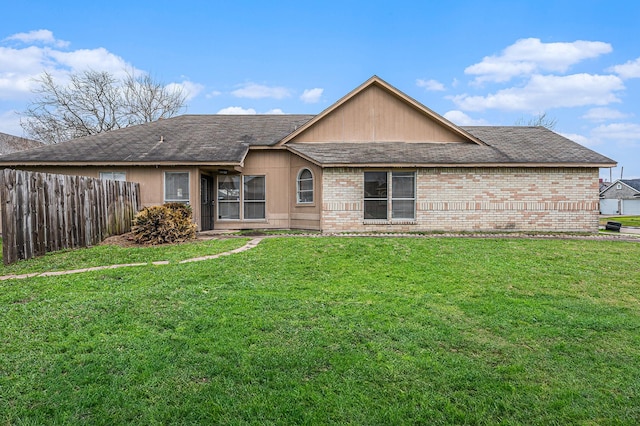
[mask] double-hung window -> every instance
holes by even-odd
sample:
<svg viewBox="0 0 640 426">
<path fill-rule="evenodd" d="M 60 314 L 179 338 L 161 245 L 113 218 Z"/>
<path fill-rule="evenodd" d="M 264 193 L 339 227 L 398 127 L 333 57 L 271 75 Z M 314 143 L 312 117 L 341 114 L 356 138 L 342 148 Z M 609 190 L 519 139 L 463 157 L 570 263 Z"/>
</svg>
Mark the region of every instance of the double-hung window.
<svg viewBox="0 0 640 426">
<path fill-rule="evenodd" d="M 364 172 L 364 220 L 388 220 L 390 216 L 392 220 L 415 220 L 415 214 L 416 193 L 415 184 L 415 172 L 399 172 L 376 171 L 374 172 Z"/>
<path fill-rule="evenodd" d="M 364 172 L 364 219 L 379 219 L 386 220 L 388 213 L 388 172 Z"/>
<path fill-rule="evenodd" d="M 265 219 L 266 215 L 266 189 L 264 176 L 250 176 L 229 175 L 225 176 L 218 176 L 218 219 L 227 220 L 250 220 Z"/>
<path fill-rule="evenodd" d="M 165 172 L 164 177 L 164 203 L 171 202 L 189 203 L 189 195 L 190 197 L 189 189 L 190 185 L 189 172 Z"/>
<path fill-rule="evenodd" d="M 415 191 L 415 172 L 392 172 L 392 188 L 391 192 L 392 198 L 391 203 L 392 219 L 408 219 L 412 220 L 415 219 L 415 206 L 416 202 Z"/>
<path fill-rule="evenodd" d="M 244 185 L 243 189 L 244 211 L 244 219 L 247 220 L 264 219 L 266 210 L 265 177 L 263 176 L 243 176 Z"/>
<path fill-rule="evenodd" d="M 218 219 L 240 219 L 240 176 L 227 176 L 218 176 Z"/>
</svg>

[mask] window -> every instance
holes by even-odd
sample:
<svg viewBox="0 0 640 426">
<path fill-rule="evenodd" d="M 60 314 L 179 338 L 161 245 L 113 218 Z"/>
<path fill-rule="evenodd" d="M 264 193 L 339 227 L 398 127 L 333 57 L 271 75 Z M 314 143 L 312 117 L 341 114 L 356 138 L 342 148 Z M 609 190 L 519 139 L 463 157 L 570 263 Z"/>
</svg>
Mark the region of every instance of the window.
<svg viewBox="0 0 640 426">
<path fill-rule="evenodd" d="M 364 219 L 387 219 L 387 182 L 388 172 L 364 172 Z"/>
<path fill-rule="evenodd" d="M 165 191 L 164 202 L 176 202 L 189 203 L 189 172 L 165 172 Z"/>
<path fill-rule="evenodd" d="M 303 204 L 309 203 L 313 203 L 313 178 L 312 174 L 310 170 L 305 168 L 300 171 L 298 175 L 297 182 L 297 202 Z"/>
<path fill-rule="evenodd" d="M 240 176 L 218 176 L 218 219 L 240 219 Z"/>
<path fill-rule="evenodd" d="M 244 219 L 264 219 L 265 217 L 266 204 L 265 193 L 265 176 L 243 176 L 244 186 Z"/>
<path fill-rule="evenodd" d="M 616 189 L 620 190 L 621 188 L 622 190 L 622 186 L 619 182 L 616 186 Z"/>
<path fill-rule="evenodd" d="M 390 212 L 392 220 L 411 220 L 415 219 L 415 172 L 364 172 L 364 220 L 387 220 Z"/>
<path fill-rule="evenodd" d="M 242 186 L 240 185 L 241 177 L 237 175 L 232 176 L 218 176 L 218 219 L 235 220 L 248 220 L 265 219 L 266 215 L 266 189 L 264 176 L 242 176 Z M 243 206 L 242 213 L 240 208 L 241 204 Z"/>
<path fill-rule="evenodd" d="M 415 219 L 415 172 L 392 172 L 392 207 L 392 219 Z"/>
<path fill-rule="evenodd" d="M 122 181 L 126 181 L 126 173 L 124 172 L 100 172 L 99 175 L 99 179 L 107 180 Z"/>
</svg>

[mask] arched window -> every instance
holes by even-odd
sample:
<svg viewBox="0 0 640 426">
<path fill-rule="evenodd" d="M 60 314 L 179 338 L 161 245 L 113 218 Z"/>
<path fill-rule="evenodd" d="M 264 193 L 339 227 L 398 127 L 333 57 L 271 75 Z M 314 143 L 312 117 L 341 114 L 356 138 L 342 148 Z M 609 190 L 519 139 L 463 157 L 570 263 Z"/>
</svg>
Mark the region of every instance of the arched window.
<svg viewBox="0 0 640 426">
<path fill-rule="evenodd" d="M 313 203 L 313 176 L 310 170 L 305 168 L 300 171 L 297 178 L 297 203 L 304 204 L 309 203 Z"/>
</svg>

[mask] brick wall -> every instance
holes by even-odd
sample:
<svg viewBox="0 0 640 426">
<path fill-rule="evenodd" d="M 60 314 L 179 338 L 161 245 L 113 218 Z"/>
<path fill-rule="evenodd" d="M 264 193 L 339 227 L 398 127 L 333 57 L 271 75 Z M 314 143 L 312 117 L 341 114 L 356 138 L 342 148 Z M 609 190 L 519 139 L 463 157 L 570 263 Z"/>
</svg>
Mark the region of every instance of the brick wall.
<svg viewBox="0 0 640 426">
<path fill-rule="evenodd" d="M 363 169 L 334 168 L 324 170 L 323 179 L 322 229 L 326 232 L 361 231 L 403 232 L 408 231 L 491 231 L 504 230 L 597 232 L 599 207 L 597 168 L 426 168 L 417 170 L 416 221 L 363 221 Z"/>
</svg>

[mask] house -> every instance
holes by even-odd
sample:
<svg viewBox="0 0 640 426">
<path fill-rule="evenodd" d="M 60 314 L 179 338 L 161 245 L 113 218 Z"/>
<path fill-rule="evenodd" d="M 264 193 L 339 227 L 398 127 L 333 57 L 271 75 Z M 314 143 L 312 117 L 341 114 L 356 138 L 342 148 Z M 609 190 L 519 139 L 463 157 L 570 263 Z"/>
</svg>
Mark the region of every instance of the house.
<svg viewBox="0 0 640 426">
<path fill-rule="evenodd" d="M 600 191 L 600 208 L 601 214 L 610 215 L 640 215 L 640 179 L 619 179 L 614 182 Z"/>
<path fill-rule="evenodd" d="M 0 158 L 0 166 L 56 173 L 75 174 L 110 179 L 122 179 L 140 182 L 143 206 L 173 201 L 191 203 L 198 229 L 311 229 L 326 232 L 358 231 L 501 230 L 541 230 L 597 232 L 599 207 L 598 188 L 599 167 L 614 167 L 616 162 L 542 127 L 499 126 L 495 127 L 458 127 L 375 75 L 318 115 L 185 115 L 99 134 Z"/>
<path fill-rule="evenodd" d="M 40 142 L 0 132 L 0 155 L 2 155 L 34 148 L 41 147 L 43 144 Z"/>
</svg>

